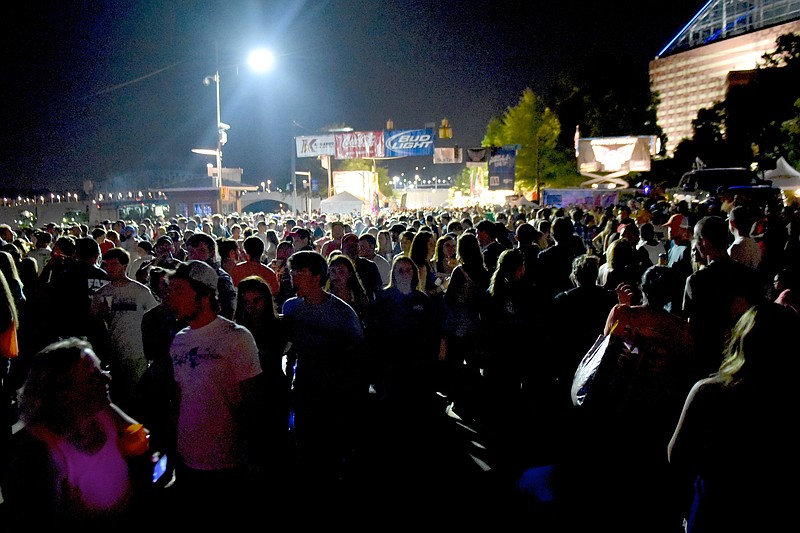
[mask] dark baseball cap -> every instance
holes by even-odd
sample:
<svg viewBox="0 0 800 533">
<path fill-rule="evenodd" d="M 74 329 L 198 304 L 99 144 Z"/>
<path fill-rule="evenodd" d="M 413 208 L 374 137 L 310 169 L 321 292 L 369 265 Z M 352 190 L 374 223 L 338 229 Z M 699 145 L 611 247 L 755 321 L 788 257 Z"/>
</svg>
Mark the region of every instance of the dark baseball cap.
<svg viewBox="0 0 800 533">
<path fill-rule="evenodd" d="M 343 244 L 352 242 L 357 244 L 358 238 L 354 233 L 346 233 L 342 238 L 342 242 Z"/>
<path fill-rule="evenodd" d="M 292 232 L 287 235 L 293 238 L 298 237 L 306 239 L 311 239 L 311 235 L 310 231 L 306 228 L 302 227 L 296 227 Z"/>
</svg>

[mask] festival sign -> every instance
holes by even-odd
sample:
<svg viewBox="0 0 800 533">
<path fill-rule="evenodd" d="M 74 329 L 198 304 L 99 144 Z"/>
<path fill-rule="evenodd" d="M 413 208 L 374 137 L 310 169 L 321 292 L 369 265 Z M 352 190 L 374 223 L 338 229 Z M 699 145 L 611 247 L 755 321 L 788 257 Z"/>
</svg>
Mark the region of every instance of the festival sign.
<svg viewBox="0 0 800 533">
<path fill-rule="evenodd" d="M 383 131 L 369 131 L 365 132 L 352 132 L 338 133 L 334 134 L 335 146 L 335 151 L 334 155 L 337 160 L 373 158 L 381 158 L 385 157 L 385 151 Z"/>
</svg>

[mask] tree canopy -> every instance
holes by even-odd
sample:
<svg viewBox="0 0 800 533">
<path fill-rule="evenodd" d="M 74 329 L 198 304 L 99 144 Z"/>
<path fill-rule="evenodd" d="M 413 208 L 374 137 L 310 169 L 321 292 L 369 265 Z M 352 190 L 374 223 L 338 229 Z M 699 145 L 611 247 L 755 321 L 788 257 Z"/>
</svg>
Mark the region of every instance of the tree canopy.
<svg viewBox="0 0 800 533">
<path fill-rule="evenodd" d="M 523 93 L 517 105 L 509 108 L 502 117 L 495 117 L 488 125 L 482 145 L 489 147 L 500 147 L 508 145 L 519 145 L 516 160 L 515 182 L 518 189 L 523 191 L 534 190 L 566 178 L 577 179 L 575 164 L 569 150 L 559 145 L 559 136 L 561 132 L 561 124 L 555 112 L 545 104 L 544 100 L 528 88 Z"/>
</svg>

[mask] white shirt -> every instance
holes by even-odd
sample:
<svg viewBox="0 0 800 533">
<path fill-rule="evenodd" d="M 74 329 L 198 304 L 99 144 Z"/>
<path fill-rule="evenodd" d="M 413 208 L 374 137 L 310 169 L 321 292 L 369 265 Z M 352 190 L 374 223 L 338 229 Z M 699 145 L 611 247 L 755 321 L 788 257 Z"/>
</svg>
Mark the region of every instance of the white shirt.
<svg viewBox="0 0 800 533">
<path fill-rule="evenodd" d="M 637 245 L 637 249 L 642 248 L 646 249 L 649 255 L 652 265 L 659 265 L 659 255 L 662 253 L 666 253 L 666 248 L 662 241 L 657 241 L 657 244 L 653 245 L 649 244 L 645 241 L 640 240 Z"/>
<path fill-rule="evenodd" d="M 751 268 L 756 269 L 759 265 L 761 261 L 761 251 L 759 245 L 751 237 L 737 236 L 734 241 L 727 250 L 728 254 L 733 260 L 746 265 Z"/>
<path fill-rule="evenodd" d="M 212 323 L 199 328 L 184 328 L 174 338 L 170 348 L 176 382 L 180 391 L 177 449 L 189 468 L 201 470 L 216 470 L 230 468 L 241 465 L 243 460 L 242 437 L 234 412 L 241 400 L 240 383 L 261 374 L 257 345 L 251 333 L 245 328 L 223 317 L 217 317 Z"/>
<path fill-rule="evenodd" d="M 386 258 L 379 254 L 375 254 L 372 260 L 377 266 L 381 276 L 381 289 L 387 285 L 388 285 L 391 271 L 391 264 Z"/>
</svg>

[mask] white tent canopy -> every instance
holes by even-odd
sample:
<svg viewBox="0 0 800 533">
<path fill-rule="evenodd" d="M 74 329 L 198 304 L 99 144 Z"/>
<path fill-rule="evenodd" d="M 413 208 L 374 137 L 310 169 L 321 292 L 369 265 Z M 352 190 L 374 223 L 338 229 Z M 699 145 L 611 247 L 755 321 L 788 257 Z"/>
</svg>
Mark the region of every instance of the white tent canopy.
<svg viewBox="0 0 800 533">
<path fill-rule="evenodd" d="M 523 195 L 519 195 L 517 198 L 509 202 L 510 205 L 518 207 L 523 206 L 530 207 L 539 205 L 529 200 Z"/>
<path fill-rule="evenodd" d="M 772 181 L 773 185 L 782 189 L 795 190 L 800 189 L 800 171 L 793 169 L 789 163 L 781 156 L 776 163 L 776 168 L 765 172 L 764 179 Z"/>
<path fill-rule="evenodd" d="M 327 214 L 349 214 L 354 212 L 361 213 L 364 204 L 363 200 L 349 192 L 345 191 L 324 199 L 320 203 L 320 211 Z"/>
</svg>

